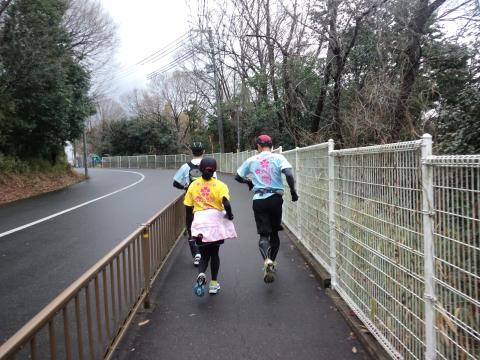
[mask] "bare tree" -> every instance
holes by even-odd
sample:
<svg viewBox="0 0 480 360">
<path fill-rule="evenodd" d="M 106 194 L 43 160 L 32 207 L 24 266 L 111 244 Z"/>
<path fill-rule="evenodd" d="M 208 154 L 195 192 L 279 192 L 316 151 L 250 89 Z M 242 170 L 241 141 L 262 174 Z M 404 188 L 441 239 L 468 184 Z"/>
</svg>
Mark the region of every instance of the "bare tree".
<svg viewBox="0 0 480 360">
<path fill-rule="evenodd" d="M 110 16 L 103 8 L 99 0 L 68 0 L 67 9 L 64 19 L 64 24 L 71 38 L 71 47 L 79 61 L 91 71 L 92 75 L 92 82 L 93 86 L 91 92 L 93 97 L 100 97 L 106 93 L 113 76 L 112 66 L 111 61 L 118 42 L 116 32 L 117 28 Z"/>
<path fill-rule="evenodd" d="M 2 15 L 10 4 L 11 4 L 13 0 L 2 0 L 0 3 L 0 16 L 2 16 Z"/>
<path fill-rule="evenodd" d="M 412 10 L 412 14 L 406 25 L 407 35 L 407 40 L 405 48 L 402 51 L 399 61 L 402 65 L 401 72 L 400 90 L 394 111 L 394 121 L 392 134 L 399 136 L 405 132 L 405 120 L 408 124 L 409 130 L 413 129 L 411 117 L 407 115 L 408 107 L 408 100 L 411 94 L 418 72 L 422 55 L 422 39 L 428 28 L 428 24 L 437 9 L 444 4 L 446 0 L 417 0 L 412 4 L 410 1 L 408 5 Z"/>
</svg>

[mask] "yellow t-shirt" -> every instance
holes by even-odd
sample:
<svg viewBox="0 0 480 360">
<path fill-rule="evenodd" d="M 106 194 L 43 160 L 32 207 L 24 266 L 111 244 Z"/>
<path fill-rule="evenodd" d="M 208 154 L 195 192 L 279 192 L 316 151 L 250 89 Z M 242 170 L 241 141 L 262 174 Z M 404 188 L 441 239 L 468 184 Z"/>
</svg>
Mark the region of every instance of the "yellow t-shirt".
<svg viewBox="0 0 480 360">
<path fill-rule="evenodd" d="M 224 210 L 222 201 L 224 196 L 228 200 L 230 200 L 228 186 L 221 181 L 214 178 L 207 181 L 202 178 L 199 178 L 191 183 L 185 196 L 184 205 L 194 207 L 193 212 L 209 209 L 216 209 L 221 211 Z"/>
</svg>

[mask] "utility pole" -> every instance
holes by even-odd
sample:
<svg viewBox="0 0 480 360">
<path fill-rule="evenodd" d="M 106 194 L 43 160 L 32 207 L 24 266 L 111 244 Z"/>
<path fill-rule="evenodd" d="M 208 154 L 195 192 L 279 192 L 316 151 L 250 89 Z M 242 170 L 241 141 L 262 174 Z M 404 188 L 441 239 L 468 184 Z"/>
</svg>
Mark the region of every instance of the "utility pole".
<svg viewBox="0 0 480 360">
<path fill-rule="evenodd" d="M 85 124 L 83 132 L 83 160 L 84 164 L 85 178 L 88 179 L 88 174 L 87 155 L 87 150 L 86 131 L 86 124 Z"/>
<path fill-rule="evenodd" d="M 221 106 L 221 90 L 219 85 L 218 78 L 216 63 L 213 42 L 212 29 L 208 27 L 207 33 L 208 31 L 208 39 L 210 47 L 211 53 L 212 62 L 214 78 L 216 99 L 217 109 L 217 121 L 218 131 L 220 150 L 221 154 L 225 152 L 224 140 L 223 127 L 222 113 Z"/>
<path fill-rule="evenodd" d="M 239 107 L 237 104 L 235 114 L 236 118 L 237 134 L 237 153 L 240 152 L 240 132 L 239 115 Z"/>
</svg>

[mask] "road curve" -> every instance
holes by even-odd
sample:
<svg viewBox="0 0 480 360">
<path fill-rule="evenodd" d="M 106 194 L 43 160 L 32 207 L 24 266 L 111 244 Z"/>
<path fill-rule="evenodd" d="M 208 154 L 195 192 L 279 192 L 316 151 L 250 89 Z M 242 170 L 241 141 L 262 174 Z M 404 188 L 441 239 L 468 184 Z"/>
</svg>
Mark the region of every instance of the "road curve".
<svg viewBox="0 0 480 360">
<path fill-rule="evenodd" d="M 173 170 L 137 170 L 125 171 L 101 169 L 90 169 L 90 179 L 62 190 L 0 206 L 0 344 L 4 341 L 56 296 L 124 238 L 180 193 L 172 187 Z"/>
</svg>

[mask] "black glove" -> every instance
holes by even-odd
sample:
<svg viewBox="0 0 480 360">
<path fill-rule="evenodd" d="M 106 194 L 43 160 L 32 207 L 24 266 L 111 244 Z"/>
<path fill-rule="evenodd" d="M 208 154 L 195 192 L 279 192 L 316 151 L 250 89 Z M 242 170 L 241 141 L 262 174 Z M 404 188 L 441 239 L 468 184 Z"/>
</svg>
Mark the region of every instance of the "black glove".
<svg viewBox="0 0 480 360">
<path fill-rule="evenodd" d="M 247 183 L 247 184 L 250 192 L 252 190 L 254 186 L 252 181 L 250 179 Z"/>
<path fill-rule="evenodd" d="M 233 213 L 227 213 L 226 215 L 225 213 L 225 218 L 227 218 L 229 220 L 233 220 L 234 218 L 234 217 Z"/>
<path fill-rule="evenodd" d="M 294 202 L 298 201 L 299 197 L 296 191 L 294 190 L 290 192 L 292 193 L 291 194 L 292 202 Z"/>
</svg>

